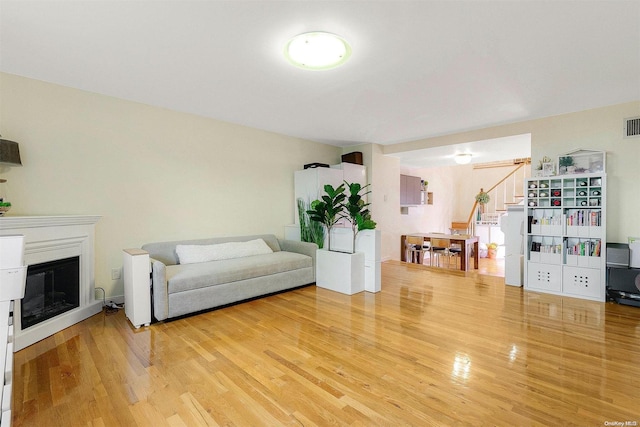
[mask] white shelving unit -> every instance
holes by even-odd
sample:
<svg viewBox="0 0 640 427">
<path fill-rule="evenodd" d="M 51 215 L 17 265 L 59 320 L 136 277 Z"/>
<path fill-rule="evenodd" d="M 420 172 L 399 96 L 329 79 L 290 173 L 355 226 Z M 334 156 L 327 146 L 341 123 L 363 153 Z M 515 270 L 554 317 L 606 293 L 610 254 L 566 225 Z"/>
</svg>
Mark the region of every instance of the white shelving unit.
<svg viewBox="0 0 640 427">
<path fill-rule="evenodd" d="M 526 183 L 527 229 L 525 244 L 526 261 L 525 266 L 525 289 L 605 302 L 606 292 L 606 174 L 594 174 L 571 175 L 529 178 Z"/>
</svg>

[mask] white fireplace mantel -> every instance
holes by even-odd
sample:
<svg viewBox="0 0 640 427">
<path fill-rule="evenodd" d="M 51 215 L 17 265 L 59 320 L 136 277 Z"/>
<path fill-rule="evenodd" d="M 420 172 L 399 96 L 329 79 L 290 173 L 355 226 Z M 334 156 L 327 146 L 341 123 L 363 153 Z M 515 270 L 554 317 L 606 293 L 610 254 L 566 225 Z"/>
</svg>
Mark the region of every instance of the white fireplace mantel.
<svg viewBox="0 0 640 427">
<path fill-rule="evenodd" d="M 63 216 L 0 216 L 0 232 L 7 230 L 13 230 L 21 228 L 53 227 L 58 226 L 90 225 L 94 225 L 102 216 L 90 215 L 65 215 Z"/>
<path fill-rule="evenodd" d="M 80 278 L 79 307 L 61 314 L 24 330 L 21 329 L 20 304 L 18 300 L 14 305 L 15 352 L 60 331 L 101 311 L 101 302 L 95 299 L 94 256 L 95 225 L 101 217 L 94 215 L 66 215 L 62 216 L 0 216 L 0 235 L 25 235 L 25 264 L 32 265 L 76 256 L 80 256 Z"/>
</svg>

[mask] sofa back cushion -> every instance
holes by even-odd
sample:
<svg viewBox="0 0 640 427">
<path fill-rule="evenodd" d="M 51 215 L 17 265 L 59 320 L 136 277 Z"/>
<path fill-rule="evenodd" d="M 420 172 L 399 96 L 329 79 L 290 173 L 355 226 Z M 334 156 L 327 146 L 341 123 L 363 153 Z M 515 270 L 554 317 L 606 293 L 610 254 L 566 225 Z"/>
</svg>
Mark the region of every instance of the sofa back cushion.
<svg viewBox="0 0 640 427">
<path fill-rule="evenodd" d="M 274 252 L 278 252 L 281 250 L 277 238 L 273 235 L 259 235 L 243 236 L 225 237 L 201 239 L 151 243 L 142 246 L 143 249 L 149 252 L 151 258 L 155 259 L 167 265 L 176 265 L 180 263 L 176 249 L 177 245 L 211 245 L 232 242 L 245 242 L 258 239 L 262 239 L 269 247 Z"/>
<path fill-rule="evenodd" d="M 272 249 L 261 239 L 257 239 L 244 242 L 230 242 L 207 245 L 189 245 L 177 244 L 176 251 L 180 264 L 189 264 L 238 258 L 248 257 L 258 255 L 273 253 Z"/>
</svg>

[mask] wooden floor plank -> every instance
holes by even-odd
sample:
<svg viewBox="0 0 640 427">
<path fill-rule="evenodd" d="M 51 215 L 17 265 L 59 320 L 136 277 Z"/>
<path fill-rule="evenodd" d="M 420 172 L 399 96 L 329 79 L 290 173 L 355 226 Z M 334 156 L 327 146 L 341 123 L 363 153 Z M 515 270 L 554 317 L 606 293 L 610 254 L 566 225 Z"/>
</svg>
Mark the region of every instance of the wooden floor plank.
<svg viewBox="0 0 640 427">
<path fill-rule="evenodd" d="M 501 268 L 481 262 L 481 275 L 391 261 L 382 264 L 382 292 L 348 296 L 312 286 L 176 320 L 134 330 L 121 311 L 114 315 L 99 314 L 16 353 L 14 365 L 13 425 L 176 426 L 315 425 L 319 426 L 464 425 L 601 426 L 608 422 L 640 422 L 640 308 L 526 292 L 521 288 L 505 286 Z"/>
</svg>

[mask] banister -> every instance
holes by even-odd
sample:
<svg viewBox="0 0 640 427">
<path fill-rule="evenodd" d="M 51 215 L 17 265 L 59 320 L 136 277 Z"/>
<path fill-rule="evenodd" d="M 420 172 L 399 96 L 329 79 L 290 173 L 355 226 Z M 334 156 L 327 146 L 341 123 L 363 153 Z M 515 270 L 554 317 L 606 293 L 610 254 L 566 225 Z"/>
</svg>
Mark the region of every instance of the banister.
<svg viewBox="0 0 640 427">
<path fill-rule="evenodd" d="M 517 172 L 521 170 L 525 165 L 530 163 L 525 163 L 521 163 L 509 173 L 506 175 L 488 190 L 485 193 L 489 193 L 494 190 Z M 474 203 L 469 214 L 468 218 L 466 223 L 467 229 L 471 230 L 470 226 L 473 222 L 474 217 L 478 204 L 477 200 L 474 200 Z"/>
<path fill-rule="evenodd" d="M 523 168 L 525 164 L 521 163 L 514 169 L 508 174 L 499 181 L 488 190 L 486 192 L 488 193 L 495 189 L 501 184 L 504 182 L 522 168 Z"/>
</svg>

